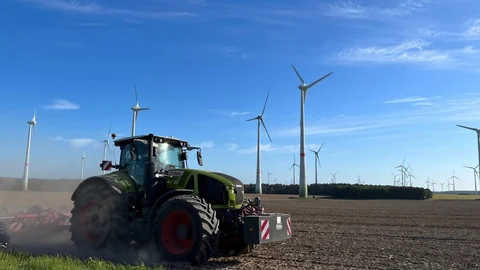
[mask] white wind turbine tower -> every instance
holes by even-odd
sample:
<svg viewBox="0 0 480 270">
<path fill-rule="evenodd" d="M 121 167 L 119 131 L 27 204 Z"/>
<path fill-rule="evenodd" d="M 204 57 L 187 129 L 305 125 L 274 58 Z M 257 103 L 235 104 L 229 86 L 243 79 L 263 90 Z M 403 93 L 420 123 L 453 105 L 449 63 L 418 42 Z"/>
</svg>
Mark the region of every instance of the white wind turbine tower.
<svg viewBox="0 0 480 270">
<path fill-rule="evenodd" d="M 477 173 L 476 169 L 480 166 L 478 164 L 476 167 L 466 166 L 463 167 L 467 168 L 472 169 L 474 173 L 474 178 L 475 190 L 475 194 L 478 195 L 477 184 L 476 175 L 477 177 Z"/>
<path fill-rule="evenodd" d="M 138 112 L 141 111 L 150 110 L 150 108 L 141 108 L 139 105 L 137 92 L 136 85 L 134 85 L 136 100 L 136 105 L 130 109 L 133 111 L 132 128 L 132 132 L 131 136 L 135 136 L 136 128 L 136 121 L 138 117 Z"/>
<path fill-rule="evenodd" d="M 81 173 L 80 180 L 83 180 L 84 176 L 84 172 L 85 158 L 85 153 L 83 153 L 83 155 L 81 159 Z"/>
<path fill-rule="evenodd" d="M 29 125 L 27 142 L 26 155 L 25 161 L 23 178 L 24 182 L 23 191 L 28 191 L 29 164 L 30 156 L 31 143 L 32 131 L 32 126 L 33 128 L 33 132 L 35 132 L 37 122 L 36 121 L 36 110 L 34 110 L 34 114 L 32 120 L 31 120 L 27 122 Z"/>
<path fill-rule="evenodd" d="M 321 143 L 323 144 L 319 147 L 318 151 L 316 151 L 309 149 L 309 150 L 315 154 L 315 184 L 318 184 L 317 164 L 318 162 L 318 165 L 321 169 L 321 165 L 318 154 L 319 154 L 320 151 L 323 146 L 324 143 Z"/>
<path fill-rule="evenodd" d="M 103 161 L 106 161 L 107 157 L 107 151 L 109 144 L 109 139 L 111 132 L 111 125 L 110 125 L 108 133 L 106 138 L 103 142 L 104 144 Z M 102 169 L 102 175 L 106 174 L 105 173 L 104 169 L 103 171 Z"/>
<path fill-rule="evenodd" d="M 261 174 L 260 153 L 261 149 L 260 140 L 260 124 L 262 124 L 265 130 L 270 141 L 271 143 L 272 141 L 269 134 L 263 119 L 263 117 L 266 107 L 269 95 L 268 91 L 267 95 L 263 109 L 261 114 L 256 117 L 247 120 L 245 121 L 250 121 L 257 120 L 258 124 L 257 133 L 257 159 L 256 180 L 256 193 L 258 194 L 262 194 L 262 187 Z"/>
<path fill-rule="evenodd" d="M 296 176 L 295 171 L 295 166 L 298 167 L 299 167 L 297 163 L 296 165 L 295 157 L 295 153 L 294 155 L 294 161 L 291 167 L 289 168 L 292 169 L 293 167 L 293 185 L 295 185 L 295 174 Z"/>
<path fill-rule="evenodd" d="M 300 180 L 299 193 L 299 197 L 306 198 L 308 197 L 307 181 L 306 168 L 305 143 L 305 116 L 304 111 L 306 94 L 308 90 L 316 84 L 332 74 L 334 72 L 331 72 L 317 80 L 307 85 L 297 70 L 292 63 L 292 67 L 297 75 L 301 82 L 301 83 L 298 87 L 301 91 L 301 97 L 300 120 Z"/>
<path fill-rule="evenodd" d="M 268 184 L 271 184 L 269 183 L 270 179 L 270 175 L 273 175 L 275 173 L 270 173 L 268 169 L 267 168 L 268 178 Z"/>
</svg>

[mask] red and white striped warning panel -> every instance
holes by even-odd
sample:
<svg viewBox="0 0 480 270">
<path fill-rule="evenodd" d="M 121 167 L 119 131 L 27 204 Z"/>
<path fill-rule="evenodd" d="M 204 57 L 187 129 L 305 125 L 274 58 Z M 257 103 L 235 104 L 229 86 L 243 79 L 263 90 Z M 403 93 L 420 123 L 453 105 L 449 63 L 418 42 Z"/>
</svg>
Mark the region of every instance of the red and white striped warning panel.
<svg viewBox="0 0 480 270">
<path fill-rule="evenodd" d="M 112 162 L 111 161 L 107 161 L 103 160 L 101 166 L 102 166 L 102 170 L 110 170 L 112 166 Z"/>
<path fill-rule="evenodd" d="M 290 217 L 287 217 L 287 235 L 291 235 L 291 222 Z"/>
<path fill-rule="evenodd" d="M 20 222 L 15 222 L 11 224 L 10 229 L 13 232 L 18 232 L 22 227 L 22 223 Z"/>
<path fill-rule="evenodd" d="M 266 240 L 270 239 L 270 235 L 269 220 L 267 219 L 265 220 L 261 220 L 261 238 L 262 240 Z"/>
</svg>

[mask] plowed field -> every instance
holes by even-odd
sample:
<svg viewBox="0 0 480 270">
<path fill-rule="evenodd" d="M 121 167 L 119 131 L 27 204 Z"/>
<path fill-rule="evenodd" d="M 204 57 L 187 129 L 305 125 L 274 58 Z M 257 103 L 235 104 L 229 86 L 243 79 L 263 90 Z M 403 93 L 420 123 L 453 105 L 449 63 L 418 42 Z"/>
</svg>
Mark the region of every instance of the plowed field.
<svg viewBox="0 0 480 270">
<path fill-rule="evenodd" d="M 267 212 L 283 212 L 292 214 L 293 238 L 284 242 L 262 245 L 251 254 L 238 257 L 214 259 L 203 268 L 218 269 L 480 269 L 480 201 L 355 201 L 322 199 L 300 200 L 278 195 L 262 195 L 262 200 Z M 21 250 L 29 251 L 35 254 L 44 253 L 58 253 L 83 257 L 70 243 L 68 231 L 54 236 L 43 236 L 14 239 L 11 248 Z M 16 211 L 37 203 L 61 210 L 63 206 L 71 209 L 70 194 L 64 193 L 14 193 L 0 192 L 1 201 L 10 211 Z"/>
</svg>

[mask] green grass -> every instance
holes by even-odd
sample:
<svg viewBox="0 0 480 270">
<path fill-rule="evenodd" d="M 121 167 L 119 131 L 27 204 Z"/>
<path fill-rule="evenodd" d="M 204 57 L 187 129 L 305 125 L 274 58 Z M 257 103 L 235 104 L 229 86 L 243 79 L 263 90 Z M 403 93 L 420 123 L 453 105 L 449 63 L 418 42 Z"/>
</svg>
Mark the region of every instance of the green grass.
<svg viewBox="0 0 480 270">
<path fill-rule="evenodd" d="M 474 200 L 479 199 L 480 201 L 480 195 L 467 195 L 449 194 L 433 194 L 433 200 Z"/>
<path fill-rule="evenodd" d="M 125 270 L 159 270 L 164 268 L 152 268 L 140 264 L 138 265 L 127 266 L 90 258 L 86 260 L 82 260 L 70 257 L 60 256 L 52 256 L 46 255 L 38 256 L 34 256 L 24 253 L 0 252 L 0 257 L 1 269 L 8 270 L 20 269 L 25 270 L 44 270 L 57 269 L 80 270 L 118 270 L 116 269 Z"/>
</svg>

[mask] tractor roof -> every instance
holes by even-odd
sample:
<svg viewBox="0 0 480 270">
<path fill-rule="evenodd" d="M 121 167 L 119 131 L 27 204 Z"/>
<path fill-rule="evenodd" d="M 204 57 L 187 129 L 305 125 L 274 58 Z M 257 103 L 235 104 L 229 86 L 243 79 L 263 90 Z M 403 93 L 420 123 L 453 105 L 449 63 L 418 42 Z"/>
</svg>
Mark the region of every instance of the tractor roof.
<svg viewBox="0 0 480 270">
<path fill-rule="evenodd" d="M 176 138 L 172 136 L 169 137 L 165 136 L 161 136 L 153 135 L 154 141 L 157 142 L 164 142 L 176 144 L 180 144 L 183 146 L 187 146 L 188 142 L 184 140 Z M 124 144 L 136 139 L 143 140 L 147 140 L 149 137 L 149 135 L 136 135 L 138 136 L 134 136 L 126 137 L 114 140 L 115 145 L 119 145 Z"/>
</svg>

